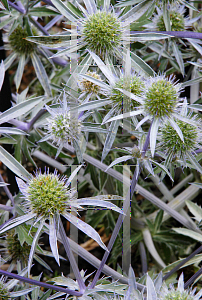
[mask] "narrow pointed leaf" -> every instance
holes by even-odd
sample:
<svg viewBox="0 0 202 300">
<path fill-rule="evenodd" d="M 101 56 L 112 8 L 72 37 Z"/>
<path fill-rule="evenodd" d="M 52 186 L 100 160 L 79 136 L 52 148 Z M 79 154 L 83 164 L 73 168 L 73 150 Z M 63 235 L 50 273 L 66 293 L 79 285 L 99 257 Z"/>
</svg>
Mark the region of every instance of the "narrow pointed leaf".
<svg viewBox="0 0 202 300">
<path fill-rule="evenodd" d="M 16 227 L 21 224 L 32 219 L 36 216 L 36 214 L 30 213 L 29 214 L 21 216 L 17 218 L 16 218 L 2 227 L 0 230 L 0 234 L 1 234 L 11 229 Z"/>
<path fill-rule="evenodd" d="M 71 11 L 71 9 L 67 7 L 64 3 L 65 2 L 63 2 L 59 0 L 52 0 L 52 2 L 62 15 L 64 15 L 66 18 L 72 22 L 76 22 L 78 19 L 77 15 Z"/>
<path fill-rule="evenodd" d="M 112 121 L 112 123 L 110 125 L 109 129 L 109 133 L 107 134 L 105 142 L 103 151 L 102 152 L 102 161 L 103 161 L 111 149 L 113 143 L 115 139 L 119 125 L 119 120 L 114 120 L 116 121 Z"/>
<path fill-rule="evenodd" d="M 79 229 L 82 231 L 87 235 L 93 239 L 105 250 L 107 250 L 107 248 L 103 242 L 102 241 L 100 236 L 97 232 L 96 230 L 86 223 L 79 219 L 73 215 L 68 213 L 63 213 L 63 215 L 69 222 L 73 224 Z"/>
<path fill-rule="evenodd" d="M 189 200 L 187 200 L 185 201 L 187 206 L 190 211 L 194 216 L 197 221 L 200 222 L 202 219 L 202 208 L 198 205 Z"/>
<path fill-rule="evenodd" d="M 92 200 L 88 199 L 84 200 L 78 199 L 77 203 L 80 205 L 82 205 L 97 206 L 107 208 L 111 210 L 113 210 L 119 213 L 123 214 L 123 211 L 118 207 L 112 203 L 106 201 L 100 200 Z"/>
<path fill-rule="evenodd" d="M 125 155 L 127 156 L 123 156 L 116 159 L 111 163 L 105 171 L 106 173 L 108 170 L 108 169 L 121 162 L 124 162 L 128 160 L 133 158 L 133 156 L 131 155 Z"/>
<path fill-rule="evenodd" d="M 32 178 L 31 174 L 18 162 L 15 158 L 2 147 L 0 145 L 0 159 L 2 162 L 4 164 L 14 173 L 21 178 L 26 181 Z"/>
<path fill-rule="evenodd" d="M 147 273 L 147 300 L 157 300 L 157 296 L 153 282 L 149 275 Z"/>
<path fill-rule="evenodd" d="M 61 47 L 65 47 L 69 46 L 71 42 L 70 40 L 70 36 L 66 35 L 54 35 L 50 36 L 31 36 L 25 39 L 32 42 L 34 42 L 43 46 L 48 47 L 58 48 Z"/>
<path fill-rule="evenodd" d="M 19 61 L 18 66 L 16 73 L 14 77 L 15 85 L 16 85 L 16 89 L 18 90 L 21 82 L 24 70 L 25 64 L 25 54 L 22 54 Z"/>
<path fill-rule="evenodd" d="M 0 90 L 1 90 L 4 80 L 5 72 L 5 68 L 4 63 L 2 60 L 0 67 Z"/>
<path fill-rule="evenodd" d="M 28 262 L 28 274 L 30 274 L 31 266 L 35 250 L 40 236 L 43 226 L 45 222 L 43 219 L 40 223 L 36 233 L 34 237 L 30 251 Z"/>
<path fill-rule="evenodd" d="M 153 157 L 154 155 L 155 149 L 157 137 L 158 129 L 160 122 L 158 118 L 155 118 L 153 121 L 151 128 L 150 137 L 150 143 L 151 153 Z"/>
<path fill-rule="evenodd" d="M 35 97 L 37 98 L 32 98 L 14 106 L 4 112 L 0 114 L 0 124 L 5 123 L 3 122 L 7 122 L 10 120 L 18 117 L 21 116 L 29 111 L 35 106 L 42 101 L 42 97 Z"/>
<path fill-rule="evenodd" d="M 60 265 L 58 249 L 57 244 L 57 238 L 56 223 L 54 215 L 53 217 L 50 217 L 49 222 L 49 239 L 51 250 L 53 254 L 56 261 L 57 261 L 58 265 Z"/>
<path fill-rule="evenodd" d="M 32 62 L 37 76 L 43 88 L 49 97 L 53 96 L 51 90 L 48 77 L 44 67 L 39 57 L 36 53 L 33 52 L 31 55 Z"/>
<path fill-rule="evenodd" d="M 195 232 L 192 230 L 191 230 L 184 228 L 173 228 L 174 231 L 180 234 L 191 237 L 191 238 L 196 240 L 200 242 L 202 242 L 202 234 Z"/>
<path fill-rule="evenodd" d="M 83 165 L 81 165 L 77 167 L 71 174 L 67 181 L 66 185 L 69 186 L 69 184 L 70 184 L 72 180 L 76 175 L 79 171 Z"/>
</svg>

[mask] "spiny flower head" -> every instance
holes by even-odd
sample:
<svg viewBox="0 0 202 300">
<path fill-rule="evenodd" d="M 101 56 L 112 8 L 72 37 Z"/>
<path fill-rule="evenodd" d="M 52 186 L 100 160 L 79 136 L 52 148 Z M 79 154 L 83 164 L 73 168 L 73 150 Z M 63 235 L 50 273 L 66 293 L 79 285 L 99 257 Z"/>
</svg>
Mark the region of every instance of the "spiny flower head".
<svg viewBox="0 0 202 300">
<path fill-rule="evenodd" d="M 26 40 L 26 39 L 28 36 L 27 30 L 20 26 L 18 26 L 9 36 L 9 41 L 12 49 L 18 53 L 21 54 L 29 54 L 33 52 L 36 47 L 34 44 Z"/>
<path fill-rule="evenodd" d="M 69 189 L 66 185 L 67 177 L 59 177 L 56 171 L 52 174 L 49 174 L 49 171 L 41 175 L 41 171 L 36 173 L 36 177 L 33 177 L 28 183 L 26 191 L 26 198 L 29 203 L 30 208 L 32 212 L 37 214 L 37 216 L 42 216 L 46 217 L 57 214 L 61 214 L 65 211 L 70 200 L 73 196 L 73 191 Z"/>
<path fill-rule="evenodd" d="M 185 11 L 185 6 L 178 3 L 178 1 L 169 1 L 173 3 L 168 2 L 167 7 L 169 15 L 170 21 L 170 30 L 173 31 L 184 31 L 191 26 L 192 23 L 196 21 L 196 19 L 189 19 L 189 17 L 184 17 Z M 150 30 L 161 31 L 166 31 L 166 27 L 164 18 L 163 9 L 162 5 L 160 3 L 160 7 L 156 7 L 157 14 L 154 15 L 152 19 L 152 23 L 146 25 L 145 27 Z"/>
<path fill-rule="evenodd" d="M 74 138 L 78 138 L 80 134 L 81 130 L 81 125 L 79 121 L 75 118 L 71 118 L 69 112 L 65 112 L 63 113 L 59 113 L 49 119 L 48 120 L 48 128 L 49 132 L 51 132 L 53 138 L 56 143 L 58 144 L 62 141 L 60 140 L 67 142 L 71 142 Z"/>
<path fill-rule="evenodd" d="M 79 85 L 80 85 L 82 90 L 87 93 L 91 93 L 98 94 L 100 90 L 100 87 L 94 83 L 86 79 L 81 80 L 83 81 L 79 81 Z M 101 81 L 101 76 L 95 72 L 94 72 L 89 71 L 85 74 L 92 77 L 96 79 Z"/>
<path fill-rule="evenodd" d="M 162 136 L 163 148 L 165 148 L 173 151 L 174 154 L 177 154 L 179 152 L 184 152 L 193 150 L 197 145 L 198 140 L 199 140 L 197 127 L 191 124 L 186 123 L 180 120 L 176 120 L 177 125 L 178 125 L 182 132 L 184 138 L 184 142 L 182 141 L 176 131 L 170 124 L 166 124 L 162 129 Z"/>
<path fill-rule="evenodd" d="M 103 55 L 107 52 L 112 52 L 114 47 L 115 48 L 120 45 L 121 38 L 122 34 L 120 28 L 121 30 L 121 25 L 117 17 L 112 12 L 102 11 L 98 10 L 95 14 L 89 15 L 83 26 L 82 34 L 83 40 L 87 45 L 90 50 L 94 52 L 98 55 Z"/>
<path fill-rule="evenodd" d="M 146 85 L 146 90 L 144 96 L 145 97 L 144 102 L 144 108 L 147 113 L 151 116 L 160 118 L 167 117 L 165 116 L 170 117 L 175 110 L 177 106 L 179 98 L 179 94 L 180 86 L 179 84 L 174 84 L 173 80 L 174 79 L 170 77 L 168 80 L 165 76 L 157 76 L 149 79 Z"/>
<path fill-rule="evenodd" d="M 28 260 L 31 247 L 32 246 L 28 245 L 25 241 L 22 246 L 18 238 L 18 235 L 14 233 L 16 232 L 14 230 L 10 230 L 7 234 L 6 238 L 7 244 L 7 248 L 8 252 L 11 256 L 13 261 L 16 262 L 19 260 L 20 261 L 28 261 Z"/>
<path fill-rule="evenodd" d="M 119 108 L 123 106 L 125 103 L 126 105 L 128 104 L 130 108 L 134 109 L 135 107 L 139 106 L 139 103 L 136 101 L 130 98 L 117 89 L 118 88 L 123 89 L 134 94 L 138 96 L 140 96 L 143 90 L 145 85 L 141 77 L 134 75 L 130 75 L 132 76 L 126 76 L 122 77 L 118 80 L 116 82 L 111 91 L 110 100 L 112 100 L 113 104 L 118 104 Z"/>
</svg>

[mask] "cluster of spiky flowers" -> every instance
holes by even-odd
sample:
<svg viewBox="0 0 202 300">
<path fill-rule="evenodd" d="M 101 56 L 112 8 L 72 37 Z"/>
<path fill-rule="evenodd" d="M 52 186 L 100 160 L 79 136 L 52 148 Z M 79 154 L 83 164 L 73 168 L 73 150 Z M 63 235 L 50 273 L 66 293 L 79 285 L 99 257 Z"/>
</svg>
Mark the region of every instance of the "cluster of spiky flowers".
<svg viewBox="0 0 202 300">
<path fill-rule="evenodd" d="M 185 6 L 178 3 L 170 3 L 172 4 L 167 4 L 168 6 L 168 12 L 170 20 L 170 30 L 173 31 L 184 31 L 191 26 L 192 23 L 195 22 L 195 19 L 191 19 L 188 17 L 184 17 L 185 11 Z M 145 27 L 150 30 L 161 31 L 167 31 L 166 27 L 165 22 L 163 11 L 163 7 L 159 6 L 161 7 L 156 7 L 157 14 L 154 15 L 152 19 L 152 23 L 146 25 Z"/>
<path fill-rule="evenodd" d="M 32 43 L 26 40 L 26 39 L 28 36 L 26 29 L 19 25 L 16 29 L 15 28 L 9 36 L 9 38 L 8 38 L 12 49 L 18 53 L 21 54 L 29 54 L 33 52 L 35 50 L 36 46 Z"/>
</svg>

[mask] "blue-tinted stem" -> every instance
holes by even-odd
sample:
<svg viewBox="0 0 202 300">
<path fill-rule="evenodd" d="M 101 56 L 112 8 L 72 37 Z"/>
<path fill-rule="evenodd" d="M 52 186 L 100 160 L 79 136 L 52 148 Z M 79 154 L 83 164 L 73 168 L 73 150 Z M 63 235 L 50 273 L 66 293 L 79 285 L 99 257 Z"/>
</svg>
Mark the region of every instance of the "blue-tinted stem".
<svg viewBox="0 0 202 300">
<path fill-rule="evenodd" d="M 80 292 L 83 294 L 86 288 L 85 284 L 84 283 L 80 273 L 74 256 L 70 245 L 64 229 L 61 219 L 60 218 L 59 225 L 59 231 L 62 241 L 63 244 L 68 258 L 72 268 L 77 281 L 80 289 Z"/>
<path fill-rule="evenodd" d="M 30 283 L 28 284 L 40 286 L 49 289 L 54 290 L 68 294 L 73 295 L 78 297 L 83 295 L 82 294 L 81 292 L 71 290 L 56 286 L 42 282 L 41 282 L 28 278 L 6 271 L 0 269 L 0 274 L 4 275 L 5 276 L 13 278 L 23 282 Z"/>
<path fill-rule="evenodd" d="M 175 37 L 183 38 L 187 38 L 202 39 L 202 33 L 189 31 L 132 31 L 130 32 L 134 34 L 139 33 L 156 33 L 168 35 Z"/>
<path fill-rule="evenodd" d="M 169 272 L 163 277 L 163 280 L 165 280 L 171 276 L 173 274 L 181 267 L 191 259 L 197 254 L 202 251 L 202 245 L 192 253 L 186 258 L 183 260 Z"/>
<path fill-rule="evenodd" d="M 200 275 L 201 277 L 202 272 L 202 268 L 200 268 L 188 281 L 184 284 L 184 288 L 187 289 L 189 285 L 190 286 Z"/>
<path fill-rule="evenodd" d="M 108 252 L 106 251 L 104 255 L 100 265 L 90 286 L 90 289 L 93 289 L 95 287 L 96 283 L 98 280 L 104 266 L 107 260 L 114 243 L 117 237 L 119 231 L 122 225 L 123 219 L 124 219 L 124 215 L 119 215 L 118 219 L 113 232 L 107 248 L 108 248 Z M 135 190 L 136 185 L 138 180 L 139 174 L 136 174 L 136 170 L 138 169 L 135 169 L 131 183 L 130 188 L 124 201 L 123 206 L 123 213 L 127 213 L 130 203 L 130 199 L 131 199 Z M 150 130 L 152 125 L 151 123 L 150 127 L 145 143 L 143 147 L 142 155 L 144 158 L 147 149 L 149 145 L 150 134 Z"/>
</svg>

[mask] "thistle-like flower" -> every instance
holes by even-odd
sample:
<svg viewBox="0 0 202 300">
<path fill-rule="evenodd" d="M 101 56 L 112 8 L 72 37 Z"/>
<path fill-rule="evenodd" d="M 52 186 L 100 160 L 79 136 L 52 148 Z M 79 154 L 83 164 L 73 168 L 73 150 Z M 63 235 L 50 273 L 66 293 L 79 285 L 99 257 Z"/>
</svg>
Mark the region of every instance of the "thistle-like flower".
<svg viewBox="0 0 202 300">
<path fill-rule="evenodd" d="M 80 148 L 80 144 L 82 137 L 83 132 L 99 132 L 106 133 L 107 130 L 100 128 L 99 124 L 92 123 L 92 126 L 88 122 L 88 125 L 82 123 L 90 114 L 90 112 L 78 111 L 79 107 L 74 107 L 74 110 L 71 110 L 67 103 L 65 92 L 63 95 L 63 100 L 60 104 L 59 108 L 52 108 L 46 105 L 46 108 L 49 113 L 51 117 L 47 118 L 47 123 L 43 125 L 47 131 L 47 135 L 44 136 L 39 142 L 51 140 L 58 146 L 59 146 L 56 154 L 56 158 L 59 155 L 63 147 L 67 143 L 71 143 L 75 150 L 79 161 L 82 162 L 82 153 Z M 86 136 L 83 137 L 86 138 Z"/>
<path fill-rule="evenodd" d="M 48 169 L 43 175 L 40 170 L 25 183 L 22 179 L 16 178 L 20 190 L 24 199 L 23 208 L 25 214 L 14 219 L 2 226 L 0 233 L 1 234 L 12 228 L 28 221 L 34 220 L 35 227 L 38 223 L 38 229 L 33 240 L 29 256 L 28 265 L 28 270 L 30 270 L 33 257 L 37 242 L 44 229 L 43 228 L 44 226 L 49 227 L 49 239 L 51 250 L 58 264 L 59 264 L 59 257 L 57 245 L 57 235 L 59 227 L 59 221 L 61 215 L 83 232 L 92 238 L 102 247 L 106 250 L 107 249 L 96 230 L 75 216 L 71 214 L 72 210 L 77 211 L 82 210 L 84 205 L 91 206 L 95 206 L 107 208 L 114 210 L 122 214 L 122 210 L 112 203 L 106 201 L 109 196 L 98 196 L 94 197 L 77 199 L 75 195 L 77 190 L 68 187 L 72 180 L 81 167 L 80 165 L 72 174 L 69 178 L 59 176 L 56 171 L 52 174 L 50 174 Z M 109 199 L 122 199 L 121 197 L 113 196 Z M 45 223 L 48 219 L 49 224 Z"/>
<path fill-rule="evenodd" d="M 122 51 L 122 47 L 133 39 L 133 37 L 129 30 L 130 24 L 138 20 L 147 8 L 140 13 L 137 13 L 137 7 L 133 7 L 125 13 L 125 11 L 113 7 L 108 0 L 104 0 L 101 7 L 98 1 L 92 0 L 88 1 L 84 0 L 85 8 L 77 2 L 77 7 L 64 7 L 61 1 L 55 1 L 54 4 L 61 14 L 64 14 L 64 10 L 66 10 L 66 17 L 77 26 L 77 45 L 72 46 L 69 42 L 70 36 L 72 34 L 71 30 L 67 30 L 66 36 L 62 35 L 46 37 L 32 37 L 28 40 L 51 47 L 64 47 L 66 48 L 58 52 L 55 56 L 65 55 L 72 56 L 73 52 L 75 53 L 81 49 L 88 49 L 96 54 L 103 59 L 112 55 L 121 58 Z"/>
<path fill-rule="evenodd" d="M 197 19 L 190 19 L 189 17 L 185 17 L 185 6 L 178 3 L 170 3 L 172 4 L 168 4 L 168 12 L 170 20 L 170 30 L 173 31 L 184 31 L 192 25 L 196 20 Z M 146 28 L 150 30 L 159 31 L 167 31 L 163 12 L 163 7 L 156 7 L 156 9 L 157 13 L 153 15 L 152 22 L 149 24 L 145 25 Z"/>
<path fill-rule="evenodd" d="M 29 35 L 26 28 L 20 24 L 13 30 L 13 25 L 8 29 L 9 33 L 8 37 L 9 38 L 5 37 L 5 49 L 13 51 L 9 55 L 4 62 L 6 70 L 11 66 L 14 61 L 18 61 L 18 67 L 14 79 L 17 91 L 19 89 L 21 82 L 25 66 L 28 60 L 31 59 L 34 68 L 38 79 L 42 86 L 48 96 L 52 96 L 51 90 L 49 82 L 48 76 L 41 60 L 38 54 L 40 46 L 34 44 L 26 39 Z M 37 33 L 35 29 L 33 28 L 34 33 Z M 44 53 L 46 52 L 41 52 Z"/>
<path fill-rule="evenodd" d="M 187 160 L 200 172 L 202 173 L 202 169 L 200 165 L 195 158 L 195 152 L 197 149 L 201 149 L 202 125 L 199 118 L 197 114 L 187 113 L 186 102 L 181 109 L 180 115 L 189 119 L 191 123 L 186 122 L 182 120 L 177 120 L 175 121 L 181 131 L 183 135 L 183 142 L 176 131 L 170 124 L 166 123 L 164 125 L 161 129 L 160 134 L 160 142 L 158 148 L 165 151 L 166 157 L 166 164 L 167 166 L 173 161 L 177 163 L 178 162 L 183 166 L 187 166 Z"/>
</svg>

